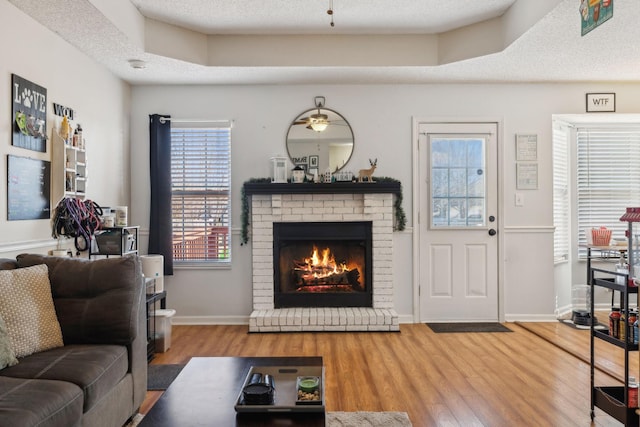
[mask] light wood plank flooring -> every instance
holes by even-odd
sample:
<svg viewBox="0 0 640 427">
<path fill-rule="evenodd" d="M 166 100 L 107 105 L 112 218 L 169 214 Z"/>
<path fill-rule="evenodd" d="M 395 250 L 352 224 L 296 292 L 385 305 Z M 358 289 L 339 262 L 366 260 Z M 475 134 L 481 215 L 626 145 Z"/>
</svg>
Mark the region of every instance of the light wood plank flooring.
<svg viewBox="0 0 640 427">
<path fill-rule="evenodd" d="M 575 351 L 589 353 L 588 333 L 555 322 L 538 324 L 540 330 L 534 333 L 526 329 L 530 324 L 507 323 L 513 333 L 477 333 L 435 334 L 424 324 L 402 324 L 399 332 L 307 333 L 264 333 L 248 334 L 248 326 L 173 326 L 171 348 L 165 353 L 159 353 L 152 363 L 185 363 L 193 356 L 323 356 L 326 370 L 326 405 L 328 411 L 406 411 L 415 426 L 615 426 L 620 424 L 597 409 L 594 425 L 590 419 L 589 365 L 559 347 L 558 342 L 567 341 Z M 603 346 L 602 354 L 614 376 L 596 370 L 597 385 L 621 385 L 614 375 L 621 361 L 619 352 Z M 163 392 L 148 392 L 141 411 L 145 414 Z"/>
<path fill-rule="evenodd" d="M 578 331 L 558 322 L 541 322 L 539 323 L 519 323 L 520 326 L 568 352 L 586 363 L 589 363 L 590 355 L 589 331 Z M 606 373 L 622 382 L 624 381 L 624 351 L 601 340 L 595 339 L 596 368 Z M 632 352 L 629 357 L 630 369 L 631 372 L 640 372 L 640 359 L 637 352 Z"/>
</svg>

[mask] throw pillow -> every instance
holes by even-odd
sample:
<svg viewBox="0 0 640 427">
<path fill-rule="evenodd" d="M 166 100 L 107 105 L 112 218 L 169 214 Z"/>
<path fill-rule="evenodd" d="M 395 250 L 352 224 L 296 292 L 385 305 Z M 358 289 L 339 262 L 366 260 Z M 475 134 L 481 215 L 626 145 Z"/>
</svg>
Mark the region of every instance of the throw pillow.
<svg viewBox="0 0 640 427">
<path fill-rule="evenodd" d="M 64 345 L 61 330 L 54 307 L 47 266 L 43 264 L 35 266 L 10 270 L 0 271 L 0 315 L 5 321 L 13 350 L 17 358 Z"/>
<path fill-rule="evenodd" d="M 0 316 L 0 369 L 10 366 L 16 365 L 18 361 L 15 356 L 15 353 L 11 345 L 11 340 L 8 334 L 5 321 Z"/>
</svg>

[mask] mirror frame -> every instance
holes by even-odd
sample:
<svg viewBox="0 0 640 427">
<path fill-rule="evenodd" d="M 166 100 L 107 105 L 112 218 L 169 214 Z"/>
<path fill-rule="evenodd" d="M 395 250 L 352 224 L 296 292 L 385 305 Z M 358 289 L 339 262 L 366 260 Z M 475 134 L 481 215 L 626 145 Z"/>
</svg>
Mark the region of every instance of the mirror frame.
<svg viewBox="0 0 640 427">
<path fill-rule="evenodd" d="M 338 119 L 344 121 L 345 124 L 351 136 L 350 141 L 351 146 L 349 154 L 343 161 L 342 165 L 331 171 L 333 173 L 342 169 L 346 166 L 353 155 L 355 144 L 355 138 L 353 130 L 350 124 L 343 115 L 334 110 L 322 106 L 320 107 L 310 108 L 297 115 L 290 123 L 285 139 L 285 143 L 289 159 L 295 167 L 296 165 L 296 158 L 292 155 L 290 145 L 290 136 L 293 126 L 305 126 L 301 124 L 295 124 L 298 120 L 304 117 L 318 112 L 319 110 L 321 114 L 328 114 L 328 113 L 336 115 Z M 321 170 L 318 163 L 318 173 L 320 174 L 324 173 L 325 168 Z M 324 131 L 320 132 L 315 132 L 315 134 L 321 136 Z M 325 142 L 318 138 L 317 139 L 320 143 Z M 310 167 L 309 160 L 307 162 L 308 168 Z"/>
</svg>

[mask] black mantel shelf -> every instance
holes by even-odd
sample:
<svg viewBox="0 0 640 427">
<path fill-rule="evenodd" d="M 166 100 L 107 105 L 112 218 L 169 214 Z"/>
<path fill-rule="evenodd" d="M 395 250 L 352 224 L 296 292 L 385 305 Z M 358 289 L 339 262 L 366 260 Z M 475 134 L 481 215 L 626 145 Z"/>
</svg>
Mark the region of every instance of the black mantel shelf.
<svg viewBox="0 0 640 427">
<path fill-rule="evenodd" d="M 373 193 L 400 194 L 401 190 L 401 186 L 400 182 L 377 182 L 355 182 L 313 183 L 279 183 L 257 182 L 248 182 L 244 184 L 244 190 L 246 195 L 285 194 L 356 194 Z"/>
</svg>

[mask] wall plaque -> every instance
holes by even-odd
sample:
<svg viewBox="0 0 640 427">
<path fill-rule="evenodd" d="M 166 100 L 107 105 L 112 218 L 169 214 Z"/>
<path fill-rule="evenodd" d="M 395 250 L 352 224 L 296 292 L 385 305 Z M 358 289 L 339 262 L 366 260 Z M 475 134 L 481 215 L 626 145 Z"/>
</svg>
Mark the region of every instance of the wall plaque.
<svg viewBox="0 0 640 427">
<path fill-rule="evenodd" d="M 46 152 L 46 120 L 47 90 L 42 87 L 15 74 L 12 74 L 12 121 L 13 125 L 12 134 L 12 145 L 18 147 L 41 152 Z"/>
</svg>

